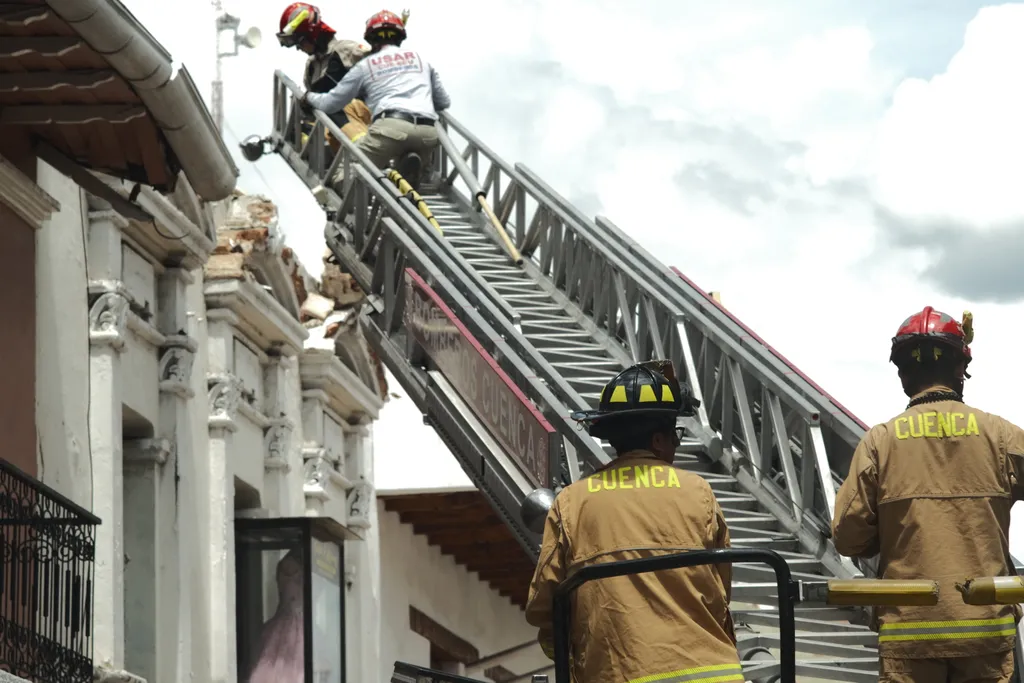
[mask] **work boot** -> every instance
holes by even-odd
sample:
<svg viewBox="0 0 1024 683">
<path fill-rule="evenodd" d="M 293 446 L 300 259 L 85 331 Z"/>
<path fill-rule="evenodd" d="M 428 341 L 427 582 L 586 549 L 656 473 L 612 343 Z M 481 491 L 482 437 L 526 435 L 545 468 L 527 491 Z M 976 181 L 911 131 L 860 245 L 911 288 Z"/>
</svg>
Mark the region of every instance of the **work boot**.
<svg viewBox="0 0 1024 683">
<path fill-rule="evenodd" d="M 414 189 L 418 188 L 420 181 L 420 177 L 423 165 L 421 157 L 416 152 L 411 152 L 402 156 L 398 161 L 396 170 Z"/>
</svg>

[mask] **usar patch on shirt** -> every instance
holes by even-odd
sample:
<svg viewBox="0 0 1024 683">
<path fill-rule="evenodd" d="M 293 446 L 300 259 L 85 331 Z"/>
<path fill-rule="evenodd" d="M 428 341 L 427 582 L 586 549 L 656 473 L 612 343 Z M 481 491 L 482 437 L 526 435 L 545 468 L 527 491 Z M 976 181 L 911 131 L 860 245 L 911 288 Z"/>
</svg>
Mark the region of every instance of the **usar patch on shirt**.
<svg viewBox="0 0 1024 683">
<path fill-rule="evenodd" d="M 419 73 L 423 71 L 423 65 L 417 53 L 410 51 L 402 53 L 390 53 L 373 55 L 368 58 L 370 76 L 373 80 L 402 73 Z"/>
</svg>

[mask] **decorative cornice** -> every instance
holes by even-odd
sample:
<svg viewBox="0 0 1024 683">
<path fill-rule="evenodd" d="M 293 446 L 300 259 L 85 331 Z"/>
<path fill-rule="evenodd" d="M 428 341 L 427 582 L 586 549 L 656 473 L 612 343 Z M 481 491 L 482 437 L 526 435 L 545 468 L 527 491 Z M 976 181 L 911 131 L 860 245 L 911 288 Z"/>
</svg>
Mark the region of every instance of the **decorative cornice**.
<svg viewBox="0 0 1024 683">
<path fill-rule="evenodd" d="M 123 456 L 125 464 L 140 467 L 158 467 L 164 465 L 174 450 L 174 443 L 164 438 L 155 438 L 124 441 Z"/>
<path fill-rule="evenodd" d="M 292 433 L 295 425 L 286 417 L 271 420 L 266 430 L 264 440 L 265 456 L 264 465 L 266 471 L 280 470 L 286 473 L 290 471 L 289 454 Z"/>
<path fill-rule="evenodd" d="M 366 479 L 360 478 L 348 492 L 347 497 L 348 510 L 347 521 L 348 526 L 363 529 L 371 527 L 370 516 L 370 510 L 375 498 L 374 487 Z"/>
<path fill-rule="evenodd" d="M 198 347 L 196 341 L 185 335 L 174 335 L 166 338 L 158 368 L 159 387 L 160 391 L 172 393 L 184 399 L 192 398 L 194 394 L 191 384 L 191 375 L 195 354 Z"/>
<path fill-rule="evenodd" d="M 259 285 L 245 280 L 225 279 L 221 280 L 210 280 L 204 283 L 205 299 L 208 311 L 216 309 L 227 309 L 235 313 L 238 319 L 234 327 L 265 351 L 275 348 L 284 355 L 293 356 L 299 354 L 309 333 L 297 320 L 290 316 L 285 308 Z"/>
<path fill-rule="evenodd" d="M 52 214 L 60 210 L 60 203 L 46 192 L 8 160 L 0 154 L 0 200 L 35 229 L 40 229 Z"/>
<path fill-rule="evenodd" d="M 220 429 L 232 432 L 237 430 L 236 418 L 241 397 L 241 381 L 233 375 L 227 374 L 208 374 L 208 397 L 209 411 L 208 424 L 210 429 Z"/>
<path fill-rule="evenodd" d="M 374 392 L 350 369 L 346 366 L 330 351 L 314 348 L 307 348 L 301 354 L 299 360 L 299 372 L 303 390 L 319 389 L 327 393 L 330 407 L 348 422 L 365 415 L 376 419 L 384 401 Z"/>
<path fill-rule="evenodd" d="M 152 225 L 130 220 L 117 223 L 122 232 L 129 236 L 146 252 L 162 263 L 179 263 L 188 271 L 205 265 L 216 244 L 183 212 L 167 197 L 150 187 L 143 185 L 134 201 L 152 216 L 160 229 L 154 230 Z M 131 188 L 122 181 L 102 174 L 99 178 L 126 200 L 131 194 Z"/>
<path fill-rule="evenodd" d="M 89 311 L 90 337 L 90 344 L 98 346 L 109 346 L 119 351 L 124 347 L 130 299 L 126 293 L 117 291 L 110 291 L 100 295 L 91 306 Z"/>
<path fill-rule="evenodd" d="M 250 404 L 246 396 L 246 391 L 243 383 L 240 387 L 241 395 L 238 407 L 238 414 L 243 416 L 256 427 L 260 429 L 265 429 L 272 423 L 271 419 L 254 406 Z"/>
</svg>

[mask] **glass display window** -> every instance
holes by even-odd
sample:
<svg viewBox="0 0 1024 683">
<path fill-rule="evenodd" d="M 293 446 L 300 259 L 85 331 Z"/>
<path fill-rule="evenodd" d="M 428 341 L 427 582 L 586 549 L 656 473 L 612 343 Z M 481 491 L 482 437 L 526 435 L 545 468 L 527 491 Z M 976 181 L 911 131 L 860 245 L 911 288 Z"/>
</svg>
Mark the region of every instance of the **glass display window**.
<svg viewBox="0 0 1024 683">
<path fill-rule="evenodd" d="M 342 526 L 322 518 L 301 517 L 270 519 L 237 519 L 235 525 L 236 605 L 238 680 L 242 683 L 345 683 L 344 551 L 342 541 L 353 535 Z"/>
</svg>

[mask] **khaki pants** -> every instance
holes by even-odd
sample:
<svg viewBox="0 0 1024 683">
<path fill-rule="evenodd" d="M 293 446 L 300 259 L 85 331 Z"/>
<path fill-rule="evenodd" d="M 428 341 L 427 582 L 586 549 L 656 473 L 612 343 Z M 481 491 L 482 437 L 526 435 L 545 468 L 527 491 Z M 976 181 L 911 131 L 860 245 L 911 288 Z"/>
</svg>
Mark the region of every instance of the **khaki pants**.
<svg viewBox="0 0 1024 683">
<path fill-rule="evenodd" d="M 365 135 L 371 122 L 370 112 L 363 101 L 356 99 L 350 102 L 343 110 L 349 121 L 340 129 L 351 141 L 355 142 Z M 340 144 L 329 131 L 325 131 L 325 140 L 333 151 L 337 152 L 340 148 Z M 308 138 L 307 134 L 303 133 L 301 142 L 304 146 Z M 312 127 L 314 120 L 309 118 L 308 125 Z"/>
<path fill-rule="evenodd" d="M 962 657 L 942 659 L 902 659 L 882 657 L 880 661 L 880 670 L 879 683 L 1009 683 L 1014 671 L 1014 652 L 1011 650 L 1006 652 L 972 657 Z"/>
<path fill-rule="evenodd" d="M 376 167 L 383 170 L 389 167 L 403 155 L 409 152 L 417 152 L 422 158 L 425 168 L 429 166 L 433 150 L 438 146 L 439 140 L 436 128 L 432 125 L 417 125 L 400 119 L 385 118 L 372 122 L 366 133 L 354 142 Z M 343 179 L 343 170 L 340 166 L 332 179 L 332 183 L 337 191 L 341 194 L 341 183 Z"/>
</svg>

